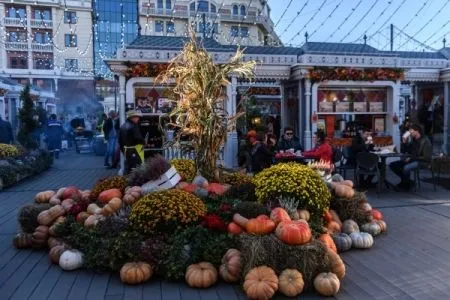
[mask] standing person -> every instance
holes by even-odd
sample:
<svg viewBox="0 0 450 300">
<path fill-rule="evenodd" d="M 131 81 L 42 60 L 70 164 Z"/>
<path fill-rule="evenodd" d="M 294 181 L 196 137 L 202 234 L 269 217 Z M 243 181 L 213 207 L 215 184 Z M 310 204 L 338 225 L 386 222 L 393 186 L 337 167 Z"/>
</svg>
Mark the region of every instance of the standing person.
<svg viewBox="0 0 450 300">
<path fill-rule="evenodd" d="M 306 158 L 313 158 L 317 160 L 322 160 L 326 162 L 333 162 L 333 152 L 332 148 L 328 142 L 326 140 L 326 136 L 324 132 L 322 131 L 318 131 L 314 136 L 313 140 L 315 144 L 315 148 L 311 150 L 303 152 L 303 156 Z"/>
<path fill-rule="evenodd" d="M 0 115 L 0 143 L 8 144 L 12 144 L 14 142 L 14 138 L 12 129 L 11 125 L 8 121 L 4 121 Z"/>
<path fill-rule="evenodd" d="M 294 131 L 292 127 L 288 126 L 284 128 L 284 133 L 279 142 L 277 146 L 277 150 L 280 151 L 286 151 L 292 149 L 296 152 L 297 151 L 302 151 L 303 153 L 303 147 L 300 142 L 300 140 L 298 137 L 294 136 Z"/>
<path fill-rule="evenodd" d="M 119 136 L 119 144 L 121 151 L 125 157 L 125 166 L 124 175 L 129 174 L 133 168 L 135 168 L 144 161 L 144 151 L 143 149 L 145 141 L 140 132 L 139 124 L 142 114 L 140 111 L 132 110 L 127 112 L 127 119 L 125 123 L 120 127 Z"/>
<path fill-rule="evenodd" d="M 117 168 L 116 161 L 114 158 L 117 139 L 118 133 L 120 129 L 119 121 L 114 110 L 110 110 L 108 118 L 104 122 L 102 130 L 103 130 L 105 140 L 107 144 L 107 147 L 105 155 L 104 166 L 108 167 Z M 111 158 L 111 166 L 109 163 L 109 158 Z"/>
<path fill-rule="evenodd" d="M 257 173 L 261 171 L 266 168 L 270 167 L 271 163 L 272 163 L 273 155 L 267 147 L 266 143 L 264 141 L 265 136 L 261 134 L 257 134 L 256 138 L 251 136 L 250 141 L 252 145 L 250 152 L 251 160 L 251 173 Z"/>
<path fill-rule="evenodd" d="M 64 132 L 62 125 L 57 119 L 56 115 L 52 114 L 49 119 L 48 124 L 47 122 L 46 136 L 48 148 L 49 152 L 53 154 L 54 153 L 55 158 L 59 160 L 59 154 L 61 149 L 62 139 Z"/>
<path fill-rule="evenodd" d="M 410 179 L 410 172 L 422 166 L 426 167 L 430 165 L 432 160 L 432 146 L 430 141 L 424 133 L 420 125 L 416 124 L 412 124 L 409 131 L 413 140 L 411 146 L 411 157 L 407 157 L 406 159 L 393 162 L 389 165 L 391 169 L 395 174 L 401 178 L 401 182 L 395 187 L 402 189 L 409 189 L 412 187 L 412 183 Z"/>
<path fill-rule="evenodd" d="M 371 131 L 366 128 L 360 131 L 352 140 L 352 144 L 350 148 L 350 151 L 347 163 L 348 165 L 357 166 L 356 159 L 358 153 L 367 152 L 373 151 L 374 147 Z M 372 181 L 374 177 L 373 175 L 369 175 L 364 179 L 365 175 L 360 175 L 359 182 L 362 186 L 369 187 L 373 185 Z"/>
</svg>

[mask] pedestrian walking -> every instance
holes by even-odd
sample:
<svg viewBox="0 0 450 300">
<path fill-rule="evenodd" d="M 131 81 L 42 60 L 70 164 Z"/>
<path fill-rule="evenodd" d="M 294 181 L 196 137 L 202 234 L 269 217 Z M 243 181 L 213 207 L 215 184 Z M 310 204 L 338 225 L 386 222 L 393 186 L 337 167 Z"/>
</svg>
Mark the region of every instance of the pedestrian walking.
<svg viewBox="0 0 450 300">
<path fill-rule="evenodd" d="M 53 154 L 54 153 L 55 158 L 59 160 L 59 154 L 61 150 L 62 139 L 64 132 L 62 124 L 57 120 L 57 116 L 54 114 L 52 114 L 47 124 L 46 133 L 45 132 L 47 147 L 48 145 L 48 151 Z"/>
<path fill-rule="evenodd" d="M 104 122 L 103 127 L 104 138 L 107 144 L 106 154 L 105 155 L 104 166 L 106 167 L 117 168 L 116 162 L 118 161 L 114 158 L 117 139 L 118 134 L 120 129 L 120 125 L 115 110 L 110 110 L 108 117 Z M 109 158 L 111 158 L 111 164 L 109 164 Z"/>
<path fill-rule="evenodd" d="M 11 125 L 8 121 L 3 120 L 0 115 L 0 143 L 8 144 L 12 144 L 14 142 L 14 138 Z"/>
<path fill-rule="evenodd" d="M 130 174 L 131 170 L 135 168 L 143 162 L 144 162 L 144 144 L 145 142 L 140 131 L 139 125 L 142 114 L 140 111 L 132 110 L 127 113 L 127 119 L 125 123 L 120 127 L 119 136 L 119 144 L 121 152 L 125 155 L 125 164 L 124 175 Z"/>
</svg>

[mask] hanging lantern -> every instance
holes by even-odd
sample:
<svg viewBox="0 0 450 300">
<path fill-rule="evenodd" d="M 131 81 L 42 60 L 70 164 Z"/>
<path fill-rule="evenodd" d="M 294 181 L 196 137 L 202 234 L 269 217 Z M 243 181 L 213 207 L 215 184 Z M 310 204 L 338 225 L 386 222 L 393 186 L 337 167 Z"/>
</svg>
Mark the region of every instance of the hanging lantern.
<svg viewBox="0 0 450 300">
<path fill-rule="evenodd" d="M 314 111 L 311 118 L 312 123 L 316 123 L 318 120 L 318 116 L 316 112 Z"/>
<path fill-rule="evenodd" d="M 398 124 L 399 120 L 399 119 L 396 113 L 395 112 L 392 118 L 394 124 Z"/>
</svg>

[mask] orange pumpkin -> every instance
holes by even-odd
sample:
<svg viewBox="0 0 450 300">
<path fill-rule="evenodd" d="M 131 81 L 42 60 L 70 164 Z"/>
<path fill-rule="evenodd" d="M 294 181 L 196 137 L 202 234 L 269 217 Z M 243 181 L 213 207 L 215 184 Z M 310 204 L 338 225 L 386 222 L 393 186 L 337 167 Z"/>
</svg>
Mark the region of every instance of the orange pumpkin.
<svg viewBox="0 0 450 300">
<path fill-rule="evenodd" d="M 338 215 L 334 210 L 330 209 L 329 212 L 330 216 L 331 214 L 332 220 L 333 221 L 334 221 L 338 223 L 340 227 L 342 227 L 342 223 Z"/>
<path fill-rule="evenodd" d="M 276 234 L 278 238 L 287 244 L 294 245 L 300 245 L 308 243 L 311 239 L 312 235 L 309 226 L 306 222 L 302 221 L 283 221 L 277 226 L 276 230 Z"/>
<path fill-rule="evenodd" d="M 249 271 L 245 277 L 243 288 L 247 295 L 251 299 L 269 299 L 273 297 L 275 293 L 278 289 L 278 278 L 273 269 L 266 266 L 261 266 L 253 269 Z"/>
<path fill-rule="evenodd" d="M 198 186 L 194 184 L 188 184 L 184 186 L 183 189 L 185 191 L 189 193 L 194 193 L 198 188 Z"/>
<path fill-rule="evenodd" d="M 240 226 L 233 222 L 231 222 L 230 224 L 229 222 L 227 229 L 228 233 L 235 234 L 239 234 L 243 232 L 243 230 Z"/>
<path fill-rule="evenodd" d="M 62 195 L 61 199 L 63 200 L 68 199 L 78 200 L 81 199 L 81 193 L 79 189 L 73 186 L 71 186 L 66 188 L 63 190 Z"/>
<path fill-rule="evenodd" d="M 266 215 L 260 215 L 255 218 L 258 220 L 270 220 L 270 218 Z"/>
<path fill-rule="evenodd" d="M 114 198 L 122 198 L 122 192 L 118 189 L 110 189 L 100 193 L 99 197 L 98 195 L 98 200 L 103 204 L 108 204 L 108 202 Z"/>
<path fill-rule="evenodd" d="M 328 223 L 332 221 L 333 220 L 333 216 L 332 215 L 329 211 L 330 210 L 326 210 L 324 213 L 323 217 L 326 223 Z"/>
<path fill-rule="evenodd" d="M 207 188 L 207 190 L 208 192 L 219 196 L 224 194 L 225 192 L 225 187 L 222 185 L 218 183 L 210 183 Z"/>
<path fill-rule="evenodd" d="M 207 288 L 213 285 L 217 280 L 217 271 L 215 267 L 211 263 L 207 262 L 199 262 L 201 263 L 191 265 L 187 268 L 185 276 L 186 281 L 190 287 L 199 288 Z"/>
<path fill-rule="evenodd" d="M 328 250 L 328 257 L 329 255 L 331 265 L 330 266 L 331 269 L 329 270 L 333 273 L 336 274 L 339 279 L 342 280 L 345 276 L 346 269 L 345 265 L 340 256 L 336 253 L 330 250 Z"/>
<path fill-rule="evenodd" d="M 336 233 L 340 233 L 341 231 L 341 227 L 338 222 L 334 221 L 330 221 L 332 222 L 329 222 L 326 228 L 327 228 L 328 232 L 330 232 L 332 234 Z"/>
<path fill-rule="evenodd" d="M 330 234 L 326 233 L 322 234 L 321 234 L 318 239 L 326 245 L 327 247 L 328 248 L 334 252 L 337 253 L 337 249 L 335 244 Z"/>
<path fill-rule="evenodd" d="M 294 269 L 286 269 L 279 275 L 279 289 L 282 294 L 289 297 L 295 297 L 302 293 L 304 286 L 304 282 L 302 274 L 298 270 Z"/>
<path fill-rule="evenodd" d="M 273 209 L 270 215 L 270 219 L 277 225 L 280 223 L 284 221 L 291 221 L 291 219 L 289 215 L 286 210 L 280 207 L 278 207 Z"/>
<path fill-rule="evenodd" d="M 375 209 L 372 209 L 372 215 L 375 220 L 383 220 L 384 218 L 382 214 L 379 210 Z"/>
<path fill-rule="evenodd" d="M 120 277 L 123 282 L 129 284 L 138 284 L 149 280 L 153 273 L 153 271 L 150 265 L 144 262 L 130 262 L 123 265 L 120 271 Z"/>
<path fill-rule="evenodd" d="M 249 221 L 248 219 L 237 213 L 233 215 L 233 222 L 235 222 L 235 223 L 243 228 L 246 228 L 247 224 Z"/>
<path fill-rule="evenodd" d="M 275 223 L 271 220 L 266 220 L 250 219 L 247 224 L 246 229 L 247 232 L 253 234 L 261 235 L 270 233 L 274 231 L 276 227 Z"/>
<path fill-rule="evenodd" d="M 354 184 L 351 180 L 345 180 L 343 181 L 339 184 L 345 185 L 349 187 L 353 188 Z"/>
</svg>

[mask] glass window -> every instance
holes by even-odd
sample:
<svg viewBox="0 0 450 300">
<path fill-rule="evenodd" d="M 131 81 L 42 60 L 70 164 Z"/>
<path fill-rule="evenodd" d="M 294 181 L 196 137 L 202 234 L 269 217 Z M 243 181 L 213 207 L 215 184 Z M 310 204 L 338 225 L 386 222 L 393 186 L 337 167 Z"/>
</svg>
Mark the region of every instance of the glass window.
<svg viewBox="0 0 450 300">
<path fill-rule="evenodd" d="M 20 32 L 18 32 L 18 41 L 22 42 L 26 42 L 27 40 L 27 33 L 22 31 Z"/>
<path fill-rule="evenodd" d="M 238 5 L 233 5 L 233 15 L 238 15 L 239 14 L 239 10 Z"/>
<path fill-rule="evenodd" d="M 39 44 L 43 44 L 43 36 L 41 32 L 36 32 L 34 35 L 34 42 Z"/>
<path fill-rule="evenodd" d="M 243 37 L 248 37 L 249 35 L 249 28 L 247 27 L 241 27 L 240 30 L 240 36 Z"/>
<path fill-rule="evenodd" d="M 190 5 L 190 11 L 195 11 L 196 10 L 195 7 L 195 2 L 192 2 Z"/>
<path fill-rule="evenodd" d="M 35 69 L 44 69 L 48 70 L 53 68 L 53 59 L 50 57 L 35 57 L 34 59 L 35 65 Z"/>
<path fill-rule="evenodd" d="M 239 27 L 237 26 L 233 26 L 231 27 L 231 31 L 230 33 L 232 37 L 238 37 L 239 35 Z"/>
<path fill-rule="evenodd" d="M 47 43 L 51 43 L 51 36 L 49 32 L 45 32 L 44 35 L 44 43 L 49 44 Z"/>
<path fill-rule="evenodd" d="M 158 0 L 157 3 L 157 8 L 159 9 L 163 9 L 163 0 Z"/>
<path fill-rule="evenodd" d="M 16 42 L 18 41 L 18 37 L 17 32 L 10 32 L 8 33 L 9 35 L 9 42 Z"/>
<path fill-rule="evenodd" d="M 164 32 L 164 22 L 162 21 L 156 21 L 155 24 L 155 32 Z"/>
<path fill-rule="evenodd" d="M 216 13 L 217 11 L 216 6 L 213 4 L 209 5 L 211 6 L 211 10 L 210 8 L 211 13 Z"/>
<path fill-rule="evenodd" d="M 70 11 L 65 11 L 64 14 L 64 23 L 69 24 L 76 24 L 77 22 L 76 12 Z"/>
<path fill-rule="evenodd" d="M 44 20 L 51 20 L 51 12 L 48 10 L 43 10 L 44 11 L 41 11 L 43 21 Z"/>
<path fill-rule="evenodd" d="M 16 9 L 16 18 L 26 18 L 26 12 L 25 8 L 18 8 L 20 9 Z"/>
<path fill-rule="evenodd" d="M 167 10 L 172 9 L 172 1 L 170 0 L 166 0 L 166 8 Z"/>
<path fill-rule="evenodd" d="M 167 29 L 167 33 L 175 33 L 175 26 L 174 22 L 168 21 L 166 25 L 167 26 L 166 31 Z"/>
<path fill-rule="evenodd" d="M 66 71 L 77 71 L 78 69 L 78 60 L 76 59 L 65 59 L 65 67 Z"/>
<path fill-rule="evenodd" d="M 243 16 L 247 15 L 246 14 L 246 7 L 243 5 L 241 5 L 240 10 L 240 14 Z"/>
<path fill-rule="evenodd" d="M 201 12 L 209 12 L 209 2 L 207 1 L 201 0 L 199 1 L 198 2 L 198 11 Z"/>
<path fill-rule="evenodd" d="M 65 46 L 68 47 L 77 47 L 77 35 L 71 34 L 65 34 Z"/>
<path fill-rule="evenodd" d="M 219 30 L 218 23 L 214 23 L 213 26 L 213 30 L 212 34 L 218 34 L 219 32 Z"/>
<path fill-rule="evenodd" d="M 27 58 L 21 57 L 10 57 L 9 62 L 9 68 L 16 69 L 27 69 L 28 67 L 28 62 Z"/>
<path fill-rule="evenodd" d="M 16 9 L 14 7 L 10 7 L 8 10 L 8 12 L 7 17 L 14 18 L 16 18 Z"/>
</svg>

